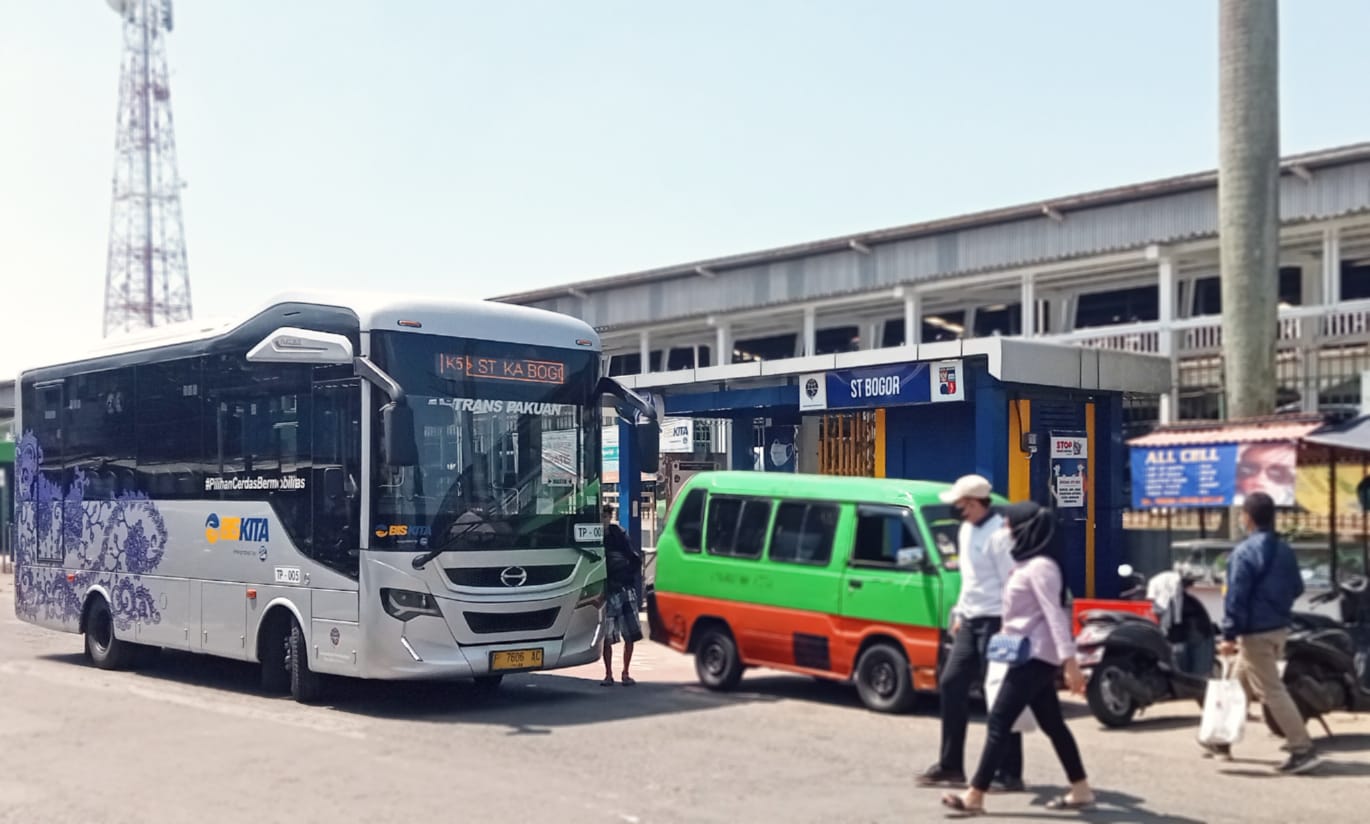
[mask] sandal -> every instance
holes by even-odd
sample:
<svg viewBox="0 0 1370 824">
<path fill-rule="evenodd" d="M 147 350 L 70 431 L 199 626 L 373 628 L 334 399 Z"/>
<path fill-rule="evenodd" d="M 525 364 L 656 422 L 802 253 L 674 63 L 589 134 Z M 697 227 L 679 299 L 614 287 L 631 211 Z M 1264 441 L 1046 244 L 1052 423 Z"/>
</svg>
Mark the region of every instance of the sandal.
<svg viewBox="0 0 1370 824">
<path fill-rule="evenodd" d="M 1046 809 L 1056 811 L 1062 811 L 1083 810 L 1091 808 L 1095 805 L 1096 801 L 1092 799 L 1085 801 L 1079 801 L 1071 799 L 1066 795 L 1062 795 L 1048 801 L 1045 806 Z"/>
<path fill-rule="evenodd" d="M 614 685 L 614 681 L 611 676 L 606 678 L 600 682 L 600 686 L 605 687 L 610 687 Z"/>
<path fill-rule="evenodd" d="M 625 673 L 621 678 L 621 682 L 623 686 L 632 686 L 636 684 L 635 680 Z"/>
<path fill-rule="evenodd" d="M 972 807 L 967 805 L 965 801 L 961 795 L 949 793 L 943 795 L 941 799 L 942 805 L 952 810 L 960 813 L 965 817 L 977 816 L 985 814 L 985 808 L 981 806 Z"/>
</svg>

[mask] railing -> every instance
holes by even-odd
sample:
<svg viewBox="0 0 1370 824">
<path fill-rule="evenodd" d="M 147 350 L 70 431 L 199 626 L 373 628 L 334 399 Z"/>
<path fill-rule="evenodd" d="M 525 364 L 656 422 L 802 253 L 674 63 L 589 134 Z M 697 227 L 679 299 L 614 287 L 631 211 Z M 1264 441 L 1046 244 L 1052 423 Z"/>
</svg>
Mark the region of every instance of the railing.
<svg viewBox="0 0 1370 824">
<path fill-rule="evenodd" d="M 1320 306 L 1280 309 L 1278 342 L 1281 346 L 1293 347 L 1303 343 L 1305 334 L 1311 333 L 1309 342 L 1319 344 L 1356 342 L 1370 339 L 1370 301 L 1354 301 L 1339 304 L 1331 308 Z M 1087 347 L 1154 354 L 1162 353 L 1161 341 L 1165 330 L 1159 322 L 1145 322 L 1087 329 L 1044 337 L 1042 339 L 1076 344 Z M 1176 355 L 1193 355 L 1219 351 L 1222 346 L 1221 318 L 1217 315 L 1174 320 L 1168 327 L 1176 336 Z"/>
</svg>

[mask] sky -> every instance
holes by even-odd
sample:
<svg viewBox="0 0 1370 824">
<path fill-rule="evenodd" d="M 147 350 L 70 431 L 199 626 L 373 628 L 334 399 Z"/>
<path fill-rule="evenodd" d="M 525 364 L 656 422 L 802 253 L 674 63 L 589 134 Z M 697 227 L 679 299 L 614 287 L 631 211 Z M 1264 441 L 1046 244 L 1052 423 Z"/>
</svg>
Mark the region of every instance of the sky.
<svg viewBox="0 0 1370 824">
<path fill-rule="evenodd" d="M 629 0 L 474 2 L 467 0 L 238 0 L 232 3 L 181 0 L 168 49 L 190 274 L 196 317 L 247 311 L 282 289 L 339 287 L 480 298 L 970 212 L 1213 168 L 1217 158 L 1217 5 L 1211 0 L 1013 2 L 1009 0 L 770 0 L 651 3 Z M 109 223 L 121 33 L 118 18 L 100 0 L 0 0 L 0 274 L 7 316 L 0 326 L 0 374 L 11 374 L 54 341 L 93 342 L 100 334 Z M 1292 153 L 1370 140 L 1370 107 L 1356 103 L 1370 74 L 1370 4 L 1356 0 L 1302 0 L 1281 5 L 1281 152 Z"/>
</svg>

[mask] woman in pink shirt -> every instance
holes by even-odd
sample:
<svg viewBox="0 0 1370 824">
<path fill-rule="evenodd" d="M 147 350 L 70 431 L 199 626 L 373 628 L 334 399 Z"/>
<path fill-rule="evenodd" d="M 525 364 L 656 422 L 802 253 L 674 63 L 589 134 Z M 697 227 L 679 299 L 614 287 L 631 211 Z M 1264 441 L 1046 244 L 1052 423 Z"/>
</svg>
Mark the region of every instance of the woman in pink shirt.
<svg viewBox="0 0 1370 824">
<path fill-rule="evenodd" d="M 1059 537 L 1054 514 L 1031 501 L 1010 505 L 1003 513 L 1010 525 L 1014 539 L 1012 554 L 1016 564 L 1005 588 L 1002 633 L 1026 639 L 1030 650 L 1028 659 L 1010 667 L 989 716 L 986 742 L 980 763 L 965 794 L 945 794 L 941 803 L 955 810 L 974 814 L 984 812 L 984 796 L 1005 754 L 1013 725 L 1025 709 L 1031 708 L 1038 726 L 1049 738 L 1072 786 L 1067 793 L 1047 803 L 1048 810 L 1082 809 L 1093 805 L 1095 798 L 1087 779 L 1076 743 L 1065 722 L 1056 688 L 1056 674 L 1064 666 L 1066 683 L 1072 693 L 1084 694 L 1084 678 L 1076 659 L 1062 568 L 1059 559 Z"/>
</svg>

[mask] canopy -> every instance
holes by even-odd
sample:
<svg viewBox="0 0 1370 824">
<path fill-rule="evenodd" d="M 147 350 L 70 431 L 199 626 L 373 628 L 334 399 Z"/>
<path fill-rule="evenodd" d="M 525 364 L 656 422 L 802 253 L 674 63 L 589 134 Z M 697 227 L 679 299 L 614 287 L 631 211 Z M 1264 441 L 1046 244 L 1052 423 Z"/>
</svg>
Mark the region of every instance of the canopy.
<svg viewBox="0 0 1370 824">
<path fill-rule="evenodd" d="M 1365 451 L 1370 451 L 1370 414 L 1342 422 L 1323 426 L 1303 437 L 1305 443 L 1332 448 Z"/>
</svg>

